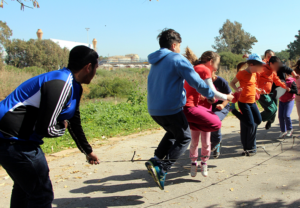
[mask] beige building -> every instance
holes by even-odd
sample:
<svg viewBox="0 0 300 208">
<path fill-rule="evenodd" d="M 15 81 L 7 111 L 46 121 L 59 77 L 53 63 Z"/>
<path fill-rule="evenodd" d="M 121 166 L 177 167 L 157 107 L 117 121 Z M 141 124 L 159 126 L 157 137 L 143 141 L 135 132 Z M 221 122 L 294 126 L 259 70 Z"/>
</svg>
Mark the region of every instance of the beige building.
<svg viewBox="0 0 300 208">
<path fill-rule="evenodd" d="M 128 54 L 124 56 L 114 56 L 108 57 L 108 63 L 117 62 L 122 63 L 137 62 L 138 62 L 140 58 L 139 57 L 137 54 Z"/>
</svg>

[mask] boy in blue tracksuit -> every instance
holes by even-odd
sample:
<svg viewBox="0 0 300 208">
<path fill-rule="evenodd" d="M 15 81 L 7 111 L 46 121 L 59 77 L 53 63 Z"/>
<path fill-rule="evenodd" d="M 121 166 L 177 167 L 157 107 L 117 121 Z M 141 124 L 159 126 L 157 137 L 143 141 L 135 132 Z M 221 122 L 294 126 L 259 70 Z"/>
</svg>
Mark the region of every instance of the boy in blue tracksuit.
<svg viewBox="0 0 300 208">
<path fill-rule="evenodd" d="M 77 46 L 70 51 L 69 63 L 67 68 L 42 74 L 27 80 L 18 87 L 0 103 L 0 164 L 7 172 L 14 182 L 11 198 L 11 208 L 29 207 L 40 208 L 50 208 L 53 198 L 53 191 L 51 182 L 49 176 L 49 168 L 43 152 L 40 146 L 43 142 L 43 137 L 50 137 L 55 138 L 63 135 L 67 128 L 78 147 L 86 156 L 91 164 L 99 164 L 99 161 L 88 142 L 82 129 L 79 108 L 79 104 L 82 92 L 81 83 L 89 84 L 96 72 L 98 65 L 98 54 L 93 50 L 85 46 Z"/>
<path fill-rule="evenodd" d="M 159 43 L 161 48 L 148 56 L 149 63 L 152 64 L 148 79 L 148 112 L 157 123 L 164 128 L 166 132 L 155 152 L 155 156 L 145 163 L 148 171 L 154 179 L 158 186 L 163 190 L 167 172 L 179 157 L 186 151 L 191 140 L 191 135 L 188 123 L 182 109 L 186 102 L 186 92 L 184 88 L 184 81 L 186 81 L 202 95 L 206 97 L 212 104 L 214 101 L 214 94 L 210 89 L 194 70 L 194 68 L 186 58 L 179 54 L 180 52 L 181 35 L 172 29 L 165 29 L 158 35 Z"/>
</svg>

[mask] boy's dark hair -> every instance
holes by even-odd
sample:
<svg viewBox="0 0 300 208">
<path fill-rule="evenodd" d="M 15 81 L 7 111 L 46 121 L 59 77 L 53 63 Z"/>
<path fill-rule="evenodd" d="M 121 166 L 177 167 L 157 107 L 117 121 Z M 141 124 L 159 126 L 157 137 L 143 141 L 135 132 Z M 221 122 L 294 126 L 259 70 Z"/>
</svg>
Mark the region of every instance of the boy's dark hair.
<svg viewBox="0 0 300 208">
<path fill-rule="evenodd" d="M 68 66 L 67 68 L 74 72 L 76 72 L 80 70 L 85 66 L 90 63 L 92 64 L 92 68 L 94 68 L 98 61 L 99 56 L 97 52 L 87 46 L 81 45 L 73 48 L 70 52 L 69 57 L 69 61 Z"/>
<path fill-rule="evenodd" d="M 281 63 L 281 60 L 276 56 L 272 56 L 269 61 L 269 65 L 271 62 L 272 64 L 277 63 Z"/>
<path fill-rule="evenodd" d="M 165 48 L 170 49 L 173 43 L 181 43 L 182 41 L 181 37 L 179 33 L 172 29 L 169 29 L 165 28 L 158 36 L 159 43 L 161 48 Z"/>
<path fill-rule="evenodd" d="M 274 51 L 273 51 L 270 49 L 269 49 L 265 51 L 264 56 L 267 57 L 265 56 L 269 53 L 274 53 L 275 55 Z"/>
</svg>

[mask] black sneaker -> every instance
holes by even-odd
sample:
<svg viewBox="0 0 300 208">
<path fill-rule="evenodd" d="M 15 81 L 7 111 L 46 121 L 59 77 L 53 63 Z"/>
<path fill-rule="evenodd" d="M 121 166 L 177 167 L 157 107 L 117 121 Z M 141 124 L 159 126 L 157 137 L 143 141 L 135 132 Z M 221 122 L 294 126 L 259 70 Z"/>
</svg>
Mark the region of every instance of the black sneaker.
<svg viewBox="0 0 300 208">
<path fill-rule="evenodd" d="M 250 157 L 256 155 L 256 151 L 248 151 L 245 153 L 247 154 L 245 155 Z"/>
<path fill-rule="evenodd" d="M 243 151 L 242 154 L 242 156 L 246 156 L 246 151 Z"/>
<path fill-rule="evenodd" d="M 271 125 L 272 123 L 268 121 L 266 124 L 265 129 L 267 130 L 271 128 Z"/>
</svg>

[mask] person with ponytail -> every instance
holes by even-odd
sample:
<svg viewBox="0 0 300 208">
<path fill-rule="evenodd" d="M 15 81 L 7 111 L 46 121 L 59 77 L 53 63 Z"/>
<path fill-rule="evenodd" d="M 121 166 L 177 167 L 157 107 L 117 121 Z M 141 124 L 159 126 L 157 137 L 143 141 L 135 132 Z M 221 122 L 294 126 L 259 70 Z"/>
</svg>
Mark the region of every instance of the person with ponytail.
<svg viewBox="0 0 300 208">
<path fill-rule="evenodd" d="M 201 151 L 201 155 L 207 157 L 201 157 L 201 172 L 204 177 L 207 177 L 208 173 L 208 169 L 207 162 L 211 153 L 211 141 L 210 143 L 211 132 L 218 131 L 221 127 L 221 122 L 218 116 L 212 112 L 212 106 L 211 102 L 200 94 L 185 81 L 184 87 L 186 90 L 187 101 L 183 111 L 189 123 L 191 131 L 192 139 L 190 147 L 191 169 L 191 176 L 194 177 L 197 175 L 197 169 L 198 165 L 197 161 L 198 157 L 198 148 L 199 138 L 201 134 L 201 140 L 202 146 Z M 214 93 L 217 100 L 226 101 L 231 101 L 234 97 L 230 94 L 225 94 L 218 92 L 215 88 L 213 84 L 212 77 L 212 73 L 217 70 L 220 60 L 220 56 L 216 53 L 211 51 L 207 51 L 203 53 L 199 60 L 190 49 L 187 46 L 185 56 L 194 66 L 194 69 Z"/>
<path fill-rule="evenodd" d="M 254 53 L 250 55 L 247 61 L 240 65 L 241 66 L 247 64 L 248 66 L 245 70 L 239 71 L 236 76 L 231 82 L 230 85 L 234 91 L 241 93 L 238 101 L 238 105 L 241 112 L 239 112 L 234 108 L 232 108 L 232 112 L 243 124 L 251 134 L 252 132 L 257 130 L 257 126 L 261 123 L 262 120 L 261 115 L 256 104 L 255 100 L 257 88 L 257 81 L 258 77 L 257 73 L 262 71 L 264 63 L 259 55 Z M 251 156 L 256 154 L 256 137 L 252 137 L 250 140 L 244 141 L 243 146 L 244 150 L 243 155 Z M 238 81 L 240 85 L 240 88 L 237 88 L 236 84 Z"/>
</svg>

